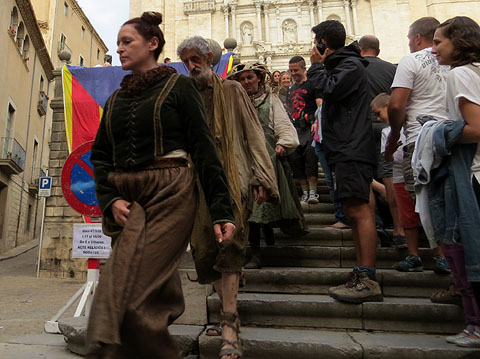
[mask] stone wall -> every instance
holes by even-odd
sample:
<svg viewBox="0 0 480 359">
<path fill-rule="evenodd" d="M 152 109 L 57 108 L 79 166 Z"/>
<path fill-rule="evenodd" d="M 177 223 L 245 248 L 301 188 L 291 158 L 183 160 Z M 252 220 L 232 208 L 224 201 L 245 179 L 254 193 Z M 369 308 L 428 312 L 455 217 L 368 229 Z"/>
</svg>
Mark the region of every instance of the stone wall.
<svg viewBox="0 0 480 359">
<path fill-rule="evenodd" d="M 53 117 L 50 148 L 49 174 L 52 178 L 52 196 L 47 198 L 43 243 L 41 251 L 40 276 L 45 277 L 67 278 L 86 279 L 87 259 L 72 259 L 73 223 L 83 223 L 83 217 L 70 207 L 63 196 L 61 185 L 61 175 L 63 166 L 68 154 L 68 149 L 65 128 L 61 70 L 55 70 L 55 85 L 54 98 L 50 105 L 53 111 Z"/>
</svg>

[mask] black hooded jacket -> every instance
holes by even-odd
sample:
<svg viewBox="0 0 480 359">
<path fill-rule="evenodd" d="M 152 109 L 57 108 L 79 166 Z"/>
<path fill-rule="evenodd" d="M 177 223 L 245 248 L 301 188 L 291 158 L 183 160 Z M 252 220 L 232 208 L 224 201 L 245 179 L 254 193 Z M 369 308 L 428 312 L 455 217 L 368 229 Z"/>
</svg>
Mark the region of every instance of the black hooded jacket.
<svg viewBox="0 0 480 359">
<path fill-rule="evenodd" d="M 371 122 L 369 118 L 368 87 L 366 68 L 369 62 L 362 58 L 357 44 L 353 43 L 338 50 L 326 58 L 324 70 L 320 64 L 314 63 L 307 73 L 307 77 L 314 83 L 317 90 L 323 99 L 322 114 L 322 130 L 324 147 L 329 165 L 339 162 L 353 161 L 367 163 L 375 165 L 376 157 Z"/>
</svg>

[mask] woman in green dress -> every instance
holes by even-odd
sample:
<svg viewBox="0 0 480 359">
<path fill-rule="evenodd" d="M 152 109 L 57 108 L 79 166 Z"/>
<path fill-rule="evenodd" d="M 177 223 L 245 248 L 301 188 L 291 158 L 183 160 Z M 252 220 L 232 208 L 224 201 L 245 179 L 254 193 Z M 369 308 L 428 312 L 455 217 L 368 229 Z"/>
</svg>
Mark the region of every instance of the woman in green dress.
<svg viewBox="0 0 480 359">
<path fill-rule="evenodd" d="M 246 91 L 255 107 L 266 138 L 266 144 L 276 173 L 280 195 L 280 202 L 276 204 L 272 203 L 253 204 L 252 214 L 249 220 L 249 240 L 252 251 L 252 258 L 244 267 L 248 269 L 255 268 L 261 268 L 260 243 L 260 233 L 263 232 L 267 245 L 274 245 L 273 227 L 279 227 L 285 233 L 293 235 L 305 234 L 305 223 L 300 203 L 292 179 L 291 170 L 286 158 L 299 144 L 298 135 L 286 112 L 282 103 L 278 96 L 266 89 L 265 80 L 268 73 L 266 66 L 258 63 L 248 63 L 235 66 L 230 73 L 229 77 L 240 82 Z"/>
</svg>

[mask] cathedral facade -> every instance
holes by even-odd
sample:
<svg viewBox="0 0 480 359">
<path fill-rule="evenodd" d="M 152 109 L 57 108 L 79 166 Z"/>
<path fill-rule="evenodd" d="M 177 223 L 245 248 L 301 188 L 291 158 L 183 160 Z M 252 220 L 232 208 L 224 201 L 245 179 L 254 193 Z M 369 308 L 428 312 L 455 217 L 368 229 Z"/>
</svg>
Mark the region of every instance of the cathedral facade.
<svg viewBox="0 0 480 359">
<path fill-rule="evenodd" d="M 407 34 L 409 25 L 418 18 L 425 16 L 434 16 L 441 22 L 453 16 L 462 15 L 469 16 L 480 22 L 480 1 L 474 0 L 451 1 L 447 0 L 182 0 L 130 0 L 130 17 L 138 16 L 144 11 L 152 10 L 161 12 L 164 16 L 162 27 L 166 40 L 166 45 L 162 56 L 169 57 L 174 61 L 179 61 L 176 55 L 176 48 L 185 38 L 197 35 L 214 39 L 222 46 L 225 39 L 231 37 L 236 39 L 237 45 L 235 51 L 241 55 L 241 61 L 259 61 L 266 64 L 273 70 L 285 70 L 288 66 L 288 60 L 295 55 L 309 57 L 313 42 L 312 27 L 322 21 L 332 19 L 342 22 L 347 32 L 347 43 L 358 39 L 363 35 L 372 34 L 380 38 L 381 58 L 396 63 L 404 55 L 409 52 Z"/>
</svg>

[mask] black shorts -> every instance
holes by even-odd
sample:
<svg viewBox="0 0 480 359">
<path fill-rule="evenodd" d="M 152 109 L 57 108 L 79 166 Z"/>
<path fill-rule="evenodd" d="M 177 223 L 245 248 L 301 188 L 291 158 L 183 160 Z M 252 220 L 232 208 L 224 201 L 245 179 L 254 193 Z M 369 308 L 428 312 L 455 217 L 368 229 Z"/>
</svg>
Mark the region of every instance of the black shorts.
<svg viewBox="0 0 480 359">
<path fill-rule="evenodd" d="M 304 146 L 299 146 L 293 153 L 288 156 L 288 160 L 292 169 L 293 177 L 295 179 L 305 179 L 308 177 L 318 177 L 318 159 L 315 153 L 315 148 L 311 146 L 311 143 Z"/>
<path fill-rule="evenodd" d="M 393 177 L 393 162 L 389 161 L 386 161 L 383 154 L 379 154 L 379 156 L 377 156 L 377 177 L 380 179 L 391 177 Z"/>
<path fill-rule="evenodd" d="M 334 181 L 335 195 L 335 199 L 340 201 L 349 198 L 356 198 L 368 203 L 370 196 L 370 190 L 374 172 L 374 165 L 355 161 L 349 161 L 345 162 L 337 162 L 332 167 L 332 173 Z"/>
</svg>

